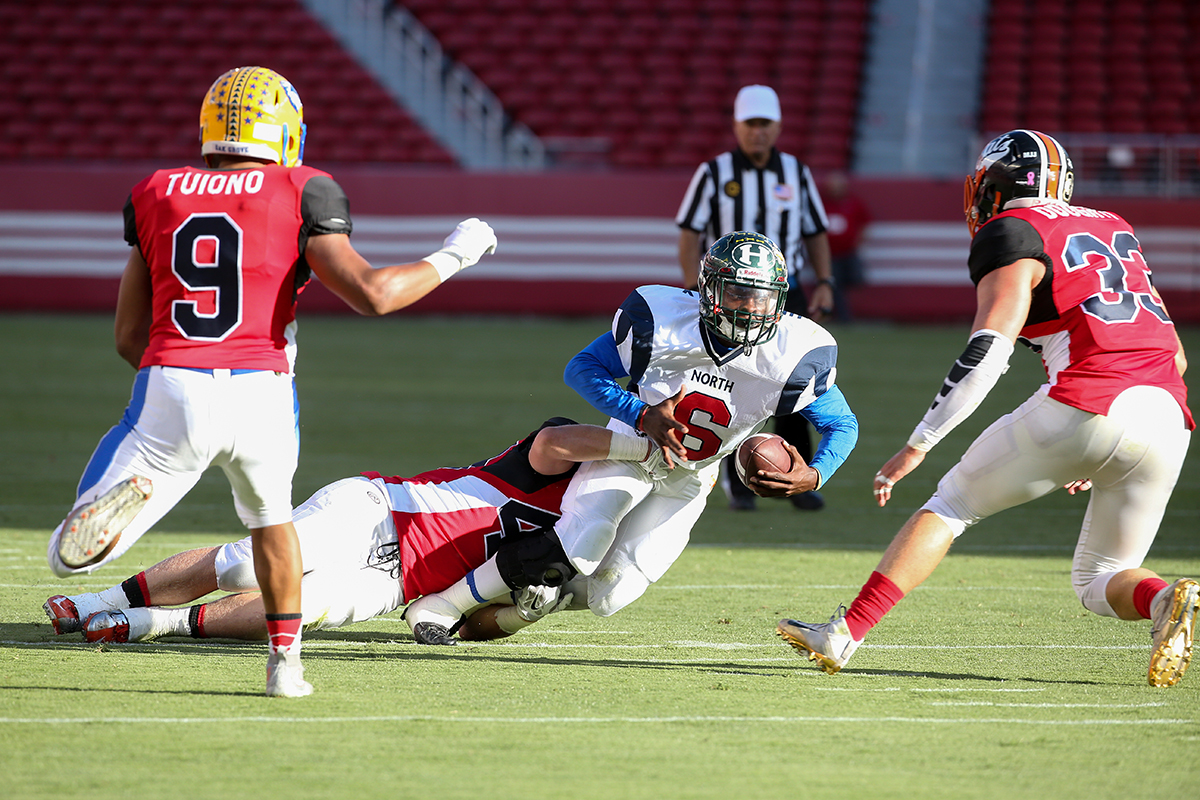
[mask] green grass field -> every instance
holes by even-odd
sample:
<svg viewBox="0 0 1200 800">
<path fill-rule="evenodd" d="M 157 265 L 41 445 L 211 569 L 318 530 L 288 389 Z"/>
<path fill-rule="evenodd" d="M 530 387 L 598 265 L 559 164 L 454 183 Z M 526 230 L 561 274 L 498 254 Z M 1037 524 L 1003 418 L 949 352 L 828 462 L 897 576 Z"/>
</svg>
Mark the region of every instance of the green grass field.
<svg viewBox="0 0 1200 800">
<path fill-rule="evenodd" d="M 644 598 L 612 618 L 560 613 L 506 641 L 451 649 L 417 647 L 398 613 L 353 627 L 305 636 L 305 663 L 317 693 L 300 701 L 262 697 L 265 645 L 170 638 L 154 644 L 89 646 L 74 636 L 56 640 L 40 608 L 47 595 L 105 588 L 177 551 L 243 536 L 223 476 L 216 470 L 118 564 L 84 579 L 57 581 L 44 565 L 47 534 L 69 509 L 78 475 L 100 436 L 120 417 L 133 373 L 113 352 L 109 317 L 10 315 L 0 317 L 0 791 L 5 798 L 243 798 L 541 798 L 954 798 L 1179 796 L 1200 786 L 1200 672 L 1166 691 L 1145 685 L 1150 626 L 1099 618 L 1082 611 L 1069 584 L 1070 561 L 1086 498 L 1058 493 L 980 524 L 966 534 L 932 578 L 887 615 L 845 671 L 830 677 L 810 667 L 772 633 L 778 617 L 823 618 L 852 599 L 890 538 L 980 429 L 1026 397 L 1043 379 L 1037 359 L 1023 349 L 984 406 L 932 453 L 884 511 L 871 503 L 871 475 L 905 440 L 965 342 L 966 328 L 833 327 L 841 347 L 839 383 L 861 420 L 860 446 L 825 490 L 827 509 L 800 513 L 781 501 L 763 501 L 755 514 L 734 514 L 717 491 L 678 564 Z M 303 444 L 295 500 L 333 480 L 368 469 L 402 475 L 491 456 L 553 414 L 603 421 L 560 381 L 565 360 L 607 327 L 607 321 L 301 318 L 299 378 Z M 1200 575 L 1200 455 L 1194 447 L 1147 565 L 1169 578 Z M 1200 330 L 1183 334 L 1194 362 L 1200 360 Z"/>
</svg>

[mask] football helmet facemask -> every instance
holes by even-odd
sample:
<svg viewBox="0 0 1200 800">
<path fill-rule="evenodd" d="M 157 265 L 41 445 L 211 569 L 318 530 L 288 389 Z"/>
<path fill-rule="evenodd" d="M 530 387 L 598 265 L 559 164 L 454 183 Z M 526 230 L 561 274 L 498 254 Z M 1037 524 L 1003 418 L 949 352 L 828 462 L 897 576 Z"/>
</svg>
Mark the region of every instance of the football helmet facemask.
<svg viewBox="0 0 1200 800">
<path fill-rule="evenodd" d="M 214 81 L 203 102 L 200 115 L 200 137 L 202 155 L 206 157 L 221 154 L 268 160 L 291 168 L 302 164 L 306 127 L 303 120 L 303 107 L 297 91 L 284 77 L 267 68 L 249 66 L 231 69 Z"/>
<path fill-rule="evenodd" d="M 1009 201 L 1016 198 L 1030 198 L 1051 199 L 1069 203 L 1073 192 L 1074 179 L 1072 162 L 1062 145 L 1052 137 L 1036 131 L 1020 129 L 1008 132 L 994 139 L 984 147 L 973 172 L 967 176 L 964 187 L 964 211 L 972 238 L 983 223 L 1002 210 Z"/>
<path fill-rule="evenodd" d="M 753 346 L 771 339 L 774 334 L 784 306 L 788 286 L 786 265 L 782 254 L 771 240 L 756 232 L 739 231 L 722 236 L 708 250 L 701 261 L 699 273 L 700 313 L 702 323 L 725 342 L 743 347 L 747 354 Z"/>
</svg>

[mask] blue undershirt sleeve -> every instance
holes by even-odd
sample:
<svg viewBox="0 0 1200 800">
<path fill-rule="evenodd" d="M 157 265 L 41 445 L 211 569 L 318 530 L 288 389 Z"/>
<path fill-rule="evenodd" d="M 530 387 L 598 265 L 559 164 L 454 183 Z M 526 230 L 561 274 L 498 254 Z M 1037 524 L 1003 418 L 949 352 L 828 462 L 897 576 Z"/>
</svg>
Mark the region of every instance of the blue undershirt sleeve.
<svg viewBox="0 0 1200 800">
<path fill-rule="evenodd" d="M 629 374 L 621 362 L 614 337 L 610 331 L 601 335 L 569 361 L 564 371 L 564 379 L 567 384 L 598 410 L 635 428 L 640 414 L 647 404 L 621 386 L 616 380 Z"/>
<path fill-rule="evenodd" d="M 798 412 L 812 423 L 814 427 L 822 436 L 809 466 L 820 472 L 822 485 L 827 482 L 834 473 L 846 460 L 856 445 L 858 438 L 858 421 L 840 390 L 836 385 Z"/>
</svg>

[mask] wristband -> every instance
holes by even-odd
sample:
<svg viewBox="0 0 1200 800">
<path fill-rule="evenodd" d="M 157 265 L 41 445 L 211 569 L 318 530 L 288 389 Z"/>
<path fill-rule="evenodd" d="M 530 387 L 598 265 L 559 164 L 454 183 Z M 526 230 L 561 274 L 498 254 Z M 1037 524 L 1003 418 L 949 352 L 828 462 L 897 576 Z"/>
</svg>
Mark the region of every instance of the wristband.
<svg viewBox="0 0 1200 800">
<path fill-rule="evenodd" d="M 643 424 L 644 418 L 650 407 L 649 404 L 645 404 L 638 414 L 634 426 L 635 430 L 645 433 Z"/>
<path fill-rule="evenodd" d="M 819 286 L 823 285 L 827 285 L 831 288 L 836 288 L 836 284 L 833 278 L 826 278 L 818 279 L 816 285 Z"/>
<path fill-rule="evenodd" d="M 422 259 L 434 266 L 439 275 L 440 281 L 444 282 L 463 268 L 463 259 L 452 251 L 440 250 Z"/>
</svg>

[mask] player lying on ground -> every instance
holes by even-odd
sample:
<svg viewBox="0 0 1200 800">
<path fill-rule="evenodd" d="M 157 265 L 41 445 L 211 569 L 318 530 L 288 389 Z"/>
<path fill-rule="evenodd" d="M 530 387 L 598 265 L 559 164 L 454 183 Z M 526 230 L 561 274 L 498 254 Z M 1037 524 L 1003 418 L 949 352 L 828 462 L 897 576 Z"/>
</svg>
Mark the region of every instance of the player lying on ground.
<svg viewBox="0 0 1200 800">
<path fill-rule="evenodd" d="M 609 428 L 627 435 L 646 434 L 677 467 L 658 475 L 639 464 L 597 460 L 580 468 L 564 498 L 562 519 L 544 534 L 501 546 L 494 557 L 446 591 L 420 599 L 407 612 L 410 618 L 451 627 L 475 606 L 531 585 L 556 585 L 580 575 L 586 577 L 587 607 L 600 616 L 609 616 L 640 597 L 679 557 L 715 483 L 721 460 L 778 414 L 804 413 L 823 437 L 810 465 L 789 444 L 794 466 L 788 473 L 761 471 L 748 484 L 761 496 L 791 496 L 820 487 L 844 461 L 857 442 L 858 422 L 835 383 L 837 348 L 832 335 L 811 320 L 782 312 L 787 290 L 786 264 L 777 247 L 761 233 L 739 232 L 724 236 L 708 250 L 700 266 L 700 293 L 660 285 L 637 288 L 616 313 L 611 329 L 574 357 L 566 368 L 566 381 L 599 410 L 611 416 Z"/>
<path fill-rule="evenodd" d="M 317 492 L 294 513 L 304 567 L 302 594 L 303 623 L 307 629 L 331 629 L 383 615 L 422 595 L 442 590 L 485 561 L 502 542 L 534 536 L 550 530 L 559 516 L 561 499 L 580 461 L 599 459 L 645 460 L 659 457 L 646 438 L 555 417 L 500 455 L 467 468 L 441 468 L 409 478 L 383 477 L 374 472 L 337 481 Z M 250 538 L 229 544 L 181 552 L 102 592 L 49 598 L 44 607 L 58 635 L 82 630 L 88 641 L 143 641 L 166 635 L 259 640 L 267 637 L 263 603 L 257 587 Z M 542 593 L 536 589 L 503 601 L 517 606 L 481 608 L 460 632 L 461 638 L 482 639 L 507 636 L 572 598 L 557 591 Z M 235 593 L 191 607 L 184 605 L 217 590 Z"/>
<path fill-rule="evenodd" d="M 1018 338 L 1041 356 L 1049 380 L 1020 407 L 990 425 L 939 483 L 937 491 L 897 534 L 854 602 L 823 624 L 782 619 L 777 632 L 831 675 L 844 667 L 867 633 L 902 597 L 927 579 L 965 529 L 988 517 L 1066 486 L 1069 491 L 1092 488 L 1070 576 L 1081 605 L 1094 614 L 1128 620 L 1151 620 L 1152 646 L 1147 679 L 1154 687 L 1175 685 L 1187 669 L 1200 599 L 1200 583 L 1184 578 L 1169 584 L 1142 564 L 1155 538 L 1186 455 L 1194 422 L 1186 403 L 1184 351 L 1129 223 L 1114 213 L 1069 205 L 1073 183 L 1072 163 L 1059 142 L 1037 131 L 1015 130 L 988 143 L 966 183 L 966 215 L 972 238 L 968 264 L 979 303 L 969 342 L 925 416 L 902 449 L 880 468 L 873 485 L 878 506 L 887 504 L 897 483 L 921 464 L 927 452 L 978 406 L 1006 369 Z"/>
</svg>

